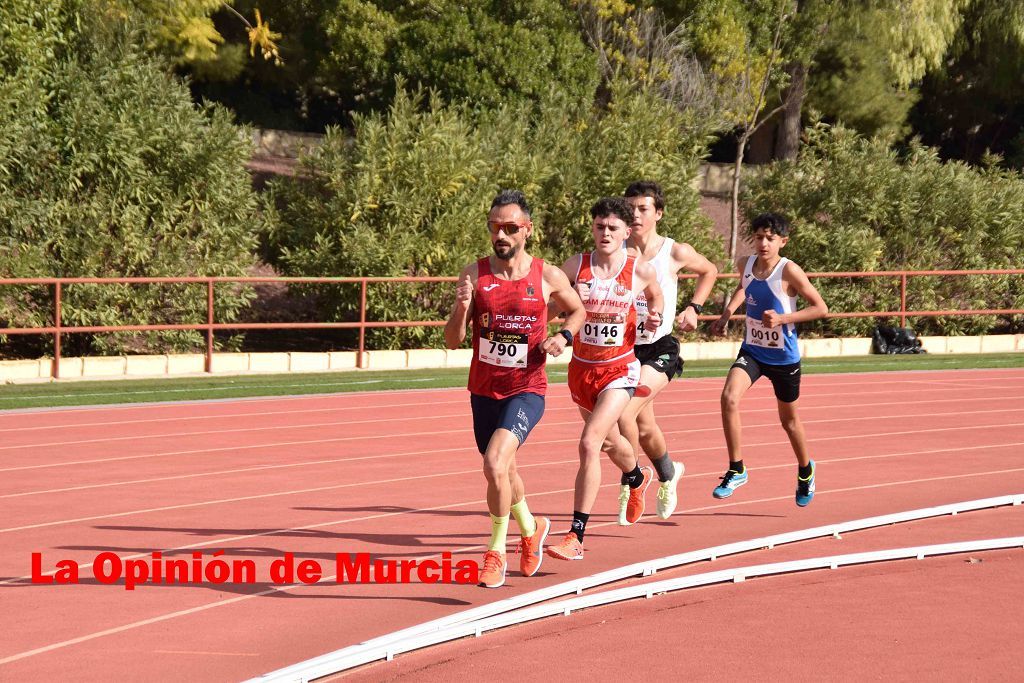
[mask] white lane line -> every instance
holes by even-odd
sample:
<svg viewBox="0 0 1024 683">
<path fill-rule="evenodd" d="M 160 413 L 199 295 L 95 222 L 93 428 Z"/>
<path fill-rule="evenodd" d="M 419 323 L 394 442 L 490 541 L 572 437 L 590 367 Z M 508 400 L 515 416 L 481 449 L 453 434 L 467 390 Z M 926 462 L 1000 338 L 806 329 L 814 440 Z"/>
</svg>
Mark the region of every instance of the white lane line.
<svg viewBox="0 0 1024 683">
<path fill-rule="evenodd" d="M 87 634 L 11 655 L 0 660 L 0 665 L 7 664 L 40 654 L 153 624 L 223 606 L 279 592 L 284 592 L 307 586 L 302 583 L 288 586 L 276 587 L 251 594 L 237 596 L 182 610 L 172 612 Z M 861 490 L 865 488 L 878 488 L 917 483 L 921 481 L 934 481 L 938 479 L 949 479 L 996 475 L 1024 471 L 1024 467 L 1011 470 L 1002 470 L 919 480 L 892 481 L 865 487 L 858 487 L 849 490 Z M 319 585 L 336 580 L 336 575 L 324 576 Z M 848 489 L 830 491 L 835 494 Z M 715 507 L 728 507 L 730 503 Z M 474 546 L 469 549 L 479 548 L 483 546 Z M 790 495 L 780 499 L 790 499 Z M 467 552 L 466 548 L 457 552 Z M 603 525 L 612 525 L 612 521 Z M 822 490 L 819 495 L 827 492 Z"/>
<path fill-rule="evenodd" d="M 444 393 L 465 392 L 462 386 L 414 390 L 394 390 L 382 392 L 350 392 L 342 394 L 330 393 L 276 396 L 244 397 L 214 401 L 198 399 L 194 400 L 139 404 L 113 404 L 101 406 L 75 406 L 51 409 L 33 409 L 29 412 L 16 411 L 0 412 L 0 422 L 6 417 L 24 419 L 25 415 L 42 416 L 68 413 L 79 414 L 97 412 L 101 413 L 121 411 L 156 410 L 179 406 L 191 406 L 200 407 L 221 405 L 225 403 L 297 402 L 317 400 L 365 400 L 366 395 L 379 396 L 410 395 L 419 396 L 430 393 Z M 835 387 L 846 388 L 860 386 L 877 387 L 877 380 L 861 382 L 857 381 L 829 381 L 834 378 L 838 379 L 883 376 L 901 378 L 906 376 L 919 377 L 930 373 L 941 377 L 954 373 L 958 374 L 958 379 L 948 381 L 1002 381 L 1008 379 L 1004 374 L 986 377 L 959 377 L 964 374 L 973 374 L 996 370 L 991 368 L 945 370 L 940 369 L 808 374 L 804 381 L 816 387 Z M 719 385 L 725 375 L 712 377 L 683 377 L 679 384 L 690 388 L 694 385 Z M 333 410 L 362 409 L 363 405 L 337 407 Z M 436 405 L 438 401 L 429 400 L 408 405 Z M 1022 370 L 1016 367 L 998 371 L 1002 373 Z M 816 367 L 841 367 L 841 365 L 820 364 Z M 445 401 L 450 404 L 463 401 Z M 51 426 L 40 426 L 41 430 Z M 26 428 L 8 428 L 15 430 Z"/>
<path fill-rule="evenodd" d="M 6 472 L 122 461 L 126 460 L 201 453 L 307 444 L 332 443 L 354 440 L 379 439 L 380 434 L 280 442 L 265 444 L 246 444 L 208 449 L 183 450 L 160 453 L 142 454 L 60 462 L 53 462 L 0 468 L 0 472 Z M 862 402 L 819 406 L 806 405 L 801 407 L 804 411 L 893 406 L 905 406 L 907 401 L 893 401 L 866 405 Z M 132 441 L 148 437 L 142 435 L 131 437 L 120 437 L 79 441 L 65 441 L 33 445 L 5 446 L 0 448 L 22 449 L 85 443 L 125 440 Z M 160 439 L 191 435 L 205 435 L 225 433 L 243 433 L 252 431 L 284 429 L 293 428 L 289 425 L 261 428 L 216 430 L 158 435 Z M 983 397 L 974 399 L 964 398 L 917 400 L 914 405 L 950 403 L 988 402 L 994 399 L 1013 399 L 1017 397 Z M 703 412 L 688 412 L 675 415 L 659 415 L 658 420 L 663 423 L 675 419 L 709 416 L 716 416 L 720 413 L 716 410 Z M 469 427 L 447 432 L 427 432 L 389 433 L 390 437 L 402 437 L 469 432 Z M 777 411 L 773 397 L 771 408 L 745 408 L 743 414 L 767 412 L 772 414 Z M 545 427 L 563 426 L 578 423 L 578 419 L 560 422 L 543 422 Z M 693 401 L 661 401 L 656 404 L 662 407 Z M 1003 412 L 1017 410 L 1017 408 L 980 411 L 974 413 Z M 313 426 L 338 426 L 352 423 L 322 423 Z M 383 419 L 381 423 L 394 423 L 395 419 Z M 808 423 L 823 422 L 827 420 L 804 420 Z M 873 415 L 860 418 L 844 418 L 849 419 L 873 419 Z M 460 414 L 446 417 L 464 417 Z M 878 416 L 879 420 L 889 416 Z"/>
<path fill-rule="evenodd" d="M 329 400 L 364 399 L 368 396 L 385 398 L 393 396 L 414 396 L 426 394 L 465 393 L 465 387 L 439 387 L 435 388 L 386 390 L 367 392 L 332 392 L 277 395 L 248 396 L 219 399 L 200 399 L 155 401 L 140 403 L 116 403 L 97 405 L 48 407 L 0 410 L 0 419 L 25 419 L 26 417 L 79 415 L 89 413 L 109 413 L 151 411 L 177 408 L 214 407 L 235 403 L 242 404 L 271 403 L 296 403 Z"/>
<path fill-rule="evenodd" d="M 280 492 L 230 499 L 193 503 L 68 520 L 64 520 L 8 529 L 0 529 L 0 533 L 102 519 L 173 509 L 197 507 L 208 505 L 324 490 L 365 486 L 441 476 L 445 477 L 479 473 L 478 469 L 377 481 L 351 483 L 296 491 Z M 842 458 L 820 459 L 821 464 L 851 462 L 920 455 L 930 455 L 942 453 L 1017 447 L 1024 446 L 1024 441 L 998 444 L 991 444 L 877 454 Z M 280 533 L 308 530 L 408 513 L 408 511 L 386 513 L 357 518 L 342 519 L 286 529 L 278 529 L 254 534 L 222 538 L 172 549 L 177 550 L 201 547 Z M 520 468 L 544 467 L 576 463 L 576 459 L 520 464 Z M 753 467 L 751 471 L 761 471 L 792 467 L 791 463 Z M 712 505 L 693 509 L 698 510 L 713 509 L 742 503 L 731 503 Z M 713 472 L 686 475 L 688 478 L 719 475 L 720 469 Z M 423 509 L 430 510 L 463 506 L 466 502 Z M 28 577 L 0 581 L 0 585 L 14 582 Z M 791 498 L 791 495 L 762 500 L 781 500 Z M 531 493 L 531 497 L 550 494 L 555 492 Z M 569 492 L 573 489 L 561 489 L 559 493 Z M 141 554 L 129 557 L 134 558 L 148 556 Z M 1012 473 L 1019 470 L 1006 470 Z"/>
<path fill-rule="evenodd" d="M 263 465 L 239 468 L 139 479 L 125 480 L 2 494 L 0 499 L 14 498 L 36 495 L 69 492 L 109 487 L 198 478 L 268 470 L 342 463 L 402 456 L 466 450 L 465 448 L 434 451 L 416 451 L 409 453 L 377 454 L 370 456 L 357 456 Z M 865 421 L 878 421 L 892 419 L 921 418 L 918 413 L 893 415 L 849 417 L 814 420 L 804 420 L 804 424 L 839 423 Z M 1017 408 L 981 411 L 960 411 L 949 413 L 928 413 L 927 418 L 957 417 L 1010 412 L 1024 412 L 1024 406 Z M 664 430 L 663 434 L 672 435 L 682 433 L 691 434 L 720 431 L 720 427 L 710 427 L 681 430 Z M 547 445 L 572 442 L 575 438 L 538 441 L 532 443 Z M 776 426 L 777 422 L 746 425 L 751 429 L 757 429 Z M 720 445 L 707 447 L 691 448 L 685 452 L 691 453 L 703 450 L 718 450 Z M 691 413 L 670 418 L 689 419 L 702 413 Z M 927 431 L 957 430 L 962 427 L 945 427 Z M 1024 422 L 995 425 L 996 426 L 1024 426 Z M 969 425 L 962 429 L 974 429 L 992 425 Z M 550 426 L 578 424 L 574 422 L 554 423 Z M 46 466 L 25 466 L 19 469 L 41 468 Z M 775 412 L 767 410 L 748 412 Z M 870 433 L 857 436 L 870 437 Z M 662 419 L 662 423 L 666 424 L 670 421 Z"/>
<path fill-rule="evenodd" d="M 337 420 L 313 423 L 239 427 L 196 431 L 178 431 L 152 434 L 147 433 L 84 439 L 9 445 L 0 446 L 0 450 L 18 450 L 112 442 L 129 441 L 133 442 L 145 439 L 163 439 L 224 434 L 272 431 L 295 429 L 318 429 L 326 427 L 384 424 L 392 424 L 397 421 L 408 422 L 418 420 L 462 420 L 468 415 L 466 410 L 454 414 L 438 415 L 433 414 L 412 416 L 390 417 L 361 420 Z M 907 406 L 907 400 L 883 402 L 859 403 L 837 405 L 801 405 L 802 411 L 821 410 L 830 410 L 838 408 L 871 408 L 891 406 Z M 946 399 L 914 400 L 915 405 L 947 403 L 988 402 L 995 400 L 1014 400 L 1019 397 L 1011 395 L 970 398 L 955 397 Z M 682 401 L 663 400 L 656 403 L 659 408 L 697 403 L 705 404 L 709 401 L 686 400 Z M 577 410 L 576 406 L 546 409 L 546 413 L 571 411 L 575 417 Z M 687 417 L 719 415 L 719 410 L 700 412 L 686 412 Z M 778 409 L 773 404 L 771 408 L 744 409 L 744 413 L 774 412 Z M 353 439 L 364 438 L 379 438 L 377 434 L 348 437 Z M 660 420 L 671 419 L 680 415 L 659 416 Z M 574 423 L 570 421 L 544 424 L 564 425 Z M 416 436 L 420 433 L 410 432 L 409 436 Z M 891 396 L 893 392 L 887 390 L 886 395 Z M 402 436 L 406 434 L 393 434 L 391 436 Z M 978 412 L 1000 412 L 995 410 Z M 845 393 L 838 396 L 850 397 Z"/>
<path fill-rule="evenodd" d="M 179 650 L 164 650 L 154 650 L 151 652 L 158 654 L 176 654 L 185 655 L 208 656 L 220 656 L 243 657 L 259 657 L 260 653 L 221 652 L 213 651 L 201 651 Z"/>
<path fill-rule="evenodd" d="M 332 387 L 361 386 L 392 382 L 400 384 L 405 383 L 409 384 L 445 380 L 455 376 L 455 372 L 450 375 L 441 375 L 422 378 L 393 378 L 371 379 L 342 382 L 322 382 L 299 384 L 237 384 L 218 386 L 205 386 L 185 388 L 169 388 L 142 390 L 121 390 L 105 392 L 54 394 L 24 394 L 4 397 L 0 397 L 0 401 L 5 400 L 25 400 L 59 398 L 87 398 L 121 396 L 136 396 L 208 392 L 241 391 L 268 389 L 287 389 L 322 388 L 329 391 Z M 449 389 L 452 387 L 438 387 L 438 389 Z M 349 393 L 367 393 L 365 392 L 345 392 Z"/>
</svg>

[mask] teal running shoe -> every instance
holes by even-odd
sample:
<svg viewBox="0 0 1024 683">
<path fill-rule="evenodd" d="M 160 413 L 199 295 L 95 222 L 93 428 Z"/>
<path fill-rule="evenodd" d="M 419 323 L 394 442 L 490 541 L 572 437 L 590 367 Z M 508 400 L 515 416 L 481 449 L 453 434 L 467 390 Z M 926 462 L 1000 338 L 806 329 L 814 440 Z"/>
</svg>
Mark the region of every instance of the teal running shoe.
<svg viewBox="0 0 1024 683">
<path fill-rule="evenodd" d="M 803 507 L 807 506 L 813 500 L 815 489 L 815 478 L 816 470 L 814 461 L 811 459 L 810 464 L 812 469 L 811 474 L 806 480 L 798 476 L 797 487 L 795 497 L 795 501 L 798 506 Z"/>
<path fill-rule="evenodd" d="M 713 497 L 717 499 L 723 499 L 731 496 L 734 490 L 747 483 L 748 479 L 748 475 L 745 466 L 743 472 L 739 472 L 729 469 L 721 478 L 721 484 L 713 490 Z"/>
</svg>

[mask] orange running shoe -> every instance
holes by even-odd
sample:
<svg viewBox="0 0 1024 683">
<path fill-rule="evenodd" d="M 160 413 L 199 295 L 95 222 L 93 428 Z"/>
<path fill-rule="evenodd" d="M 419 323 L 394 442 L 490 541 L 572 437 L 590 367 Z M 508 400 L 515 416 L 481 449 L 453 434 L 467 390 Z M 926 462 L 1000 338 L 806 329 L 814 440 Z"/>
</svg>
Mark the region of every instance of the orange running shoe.
<svg viewBox="0 0 1024 683">
<path fill-rule="evenodd" d="M 619 504 L 619 525 L 626 526 L 636 523 L 643 515 L 645 511 L 645 494 L 653 480 L 653 470 L 649 467 L 645 466 L 640 468 L 644 476 L 643 484 L 636 488 L 631 488 L 627 485 L 622 485 L 620 489 Z"/>
<path fill-rule="evenodd" d="M 550 522 L 548 518 L 542 517 L 536 517 L 536 529 L 533 535 L 529 537 L 521 537 L 519 549 L 520 555 L 520 571 L 523 576 L 534 576 L 541 566 L 544 552 L 544 542 L 550 529 Z"/>
<path fill-rule="evenodd" d="M 554 558 L 562 560 L 582 560 L 584 555 L 584 550 L 583 546 L 578 539 L 575 533 L 571 532 L 566 535 L 561 543 L 555 546 L 549 546 L 546 551 L 548 555 Z"/>
<path fill-rule="evenodd" d="M 483 567 L 479 576 L 480 586 L 491 588 L 496 588 L 504 585 L 507 565 L 504 554 L 496 550 L 489 550 L 484 554 Z"/>
</svg>

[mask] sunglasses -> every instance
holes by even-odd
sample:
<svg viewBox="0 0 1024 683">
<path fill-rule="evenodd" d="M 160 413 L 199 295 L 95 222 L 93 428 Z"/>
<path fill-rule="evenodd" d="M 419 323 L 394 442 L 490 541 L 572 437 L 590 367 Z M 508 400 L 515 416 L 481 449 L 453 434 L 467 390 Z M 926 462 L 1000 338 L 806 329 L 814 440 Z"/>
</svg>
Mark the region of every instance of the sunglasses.
<svg viewBox="0 0 1024 683">
<path fill-rule="evenodd" d="M 489 230 L 492 235 L 497 235 L 498 233 L 503 231 L 508 236 L 516 235 L 521 229 L 525 229 L 531 225 L 530 223 L 521 224 L 513 222 L 508 222 L 502 223 L 489 221 L 487 225 Z"/>
</svg>

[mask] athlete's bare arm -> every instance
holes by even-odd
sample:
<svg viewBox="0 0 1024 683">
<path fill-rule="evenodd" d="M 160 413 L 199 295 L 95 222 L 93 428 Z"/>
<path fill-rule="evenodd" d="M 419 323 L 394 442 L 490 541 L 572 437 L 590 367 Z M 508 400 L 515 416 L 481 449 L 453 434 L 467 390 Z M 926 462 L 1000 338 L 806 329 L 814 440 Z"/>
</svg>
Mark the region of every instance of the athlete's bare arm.
<svg viewBox="0 0 1024 683">
<path fill-rule="evenodd" d="M 690 245 L 686 243 L 674 243 L 672 250 L 672 257 L 676 268 L 675 275 L 681 269 L 697 275 L 694 291 L 690 301 L 699 305 L 703 306 L 713 290 L 718 272 L 717 266 L 697 251 Z M 691 307 L 685 306 L 677 316 L 676 321 L 679 331 L 683 332 L 695 329 L 699 324 L 697 312 Z"/>
<path fill-rule="evenodd" d="M 741 279 L 737 285 L 720 318 L 712 323 L 710 328 L 711 334 L 719 336 L 724 335 L 730 318 L 736 311 L 744 300 L 744 291 Z M 745 259 L 737 259 L 735 264 L 738 273 L 742 274 L 745 267 Z"/>
<path fill-rule="evenodd" d="M 561 328 L 569 331 L 575 337 L 582 326 L 586 316 L 586 312 L 579 296 L 564 272 L 558 268 L 545 263 L 544 270 L 544 285 L 549 302 L 549 310 L 553 307 L 565 314 L 565 321 Z M 547 353 L 553 356 L 559 356 L 568 343 L 563 335 L 556 333 L 545 340 L 542 345 L 542 349 Z"/>
<path fill-rule="evenodd" d="M 560 269 L 566 276 L 572 286 L 576 285 L 575 279 L 579 272 L 582 259 L 582 255 L 578 253 L 572 256 L 564 262 Z"/>
<path fill-rule="evenodd" d="M 578 273 L 581 261 L 580 254 L 576 254 L 568 259 L 560 268 L 563 273 L 567 277 L 571 287 L 578 285 L 574 280 Z M 563 313 L 563 311 L 555 299 L 549 297 L 548 304 L 548 320 L 550 321 Z"/>
<path fill-rule="evenodd" d="M 787 295 L 802 297 L 809 305 L 799 310 L 785 314 L 772 310 L 765 311 L 762 317 L 763 324 L 770 328 L 785 324 L 800 323 L 821 318 L 828 314 L 828 307 L 801 267 L 789 260 L 784 267 L 782 278 Z"/>
<path fill-rule="evenodd" d="M 647 320 L 650 324 L 652 329 L 657 329 L 661 325 L 664 306 L 664 298 L 662 290 L 657 281 L 657 273 L 653 266 L 646 262 L 638 262 L 634 272 L 639 279 L 638 288 L 642 287 L 648 306 L 648 313 Z"/>
<path fill-rule="evenodd" d="M 582 262 L 582 254 L 575 254 L 566 261 L 561 267 L 561 269 L 568 279 L 570 283 L 577 291 L 582 301 L 586 301 L 589 297 L 589 283 L 581 283 L 576 281 Z"/>
<path fill-rule="evenodd" d="M 459 280 L 456 286 L 455 298 L 450 315 L 445 327 L 445 341 L 448 349 L 456 349 L 460 347 L 466 336 L 476 281 L 478 277 L 478 267 L 475 262 L 464 267 L 459 276 Z"/>
</svg>

